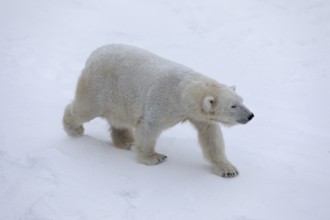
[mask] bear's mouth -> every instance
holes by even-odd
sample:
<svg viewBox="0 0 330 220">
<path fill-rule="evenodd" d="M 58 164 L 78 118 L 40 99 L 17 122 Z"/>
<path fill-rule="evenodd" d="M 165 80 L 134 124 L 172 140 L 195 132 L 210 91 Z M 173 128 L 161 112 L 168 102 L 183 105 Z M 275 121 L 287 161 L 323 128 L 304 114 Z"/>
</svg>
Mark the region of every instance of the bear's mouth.
<svg viewBox="0 0 330 220">
<path fill-rule="evenodd" d="M 241 119 L 236 121 L 241 124 L 245 124 L 249 122 L 249 120 L 247 119 Z"/>
<path fill-rule="evenodd" d="M 254 118 L 254 114 L 252 113 L 246 118 L 241 119 L 236 121 L 241 124 L 245 124 L 252 120 Z"/>
</svg>

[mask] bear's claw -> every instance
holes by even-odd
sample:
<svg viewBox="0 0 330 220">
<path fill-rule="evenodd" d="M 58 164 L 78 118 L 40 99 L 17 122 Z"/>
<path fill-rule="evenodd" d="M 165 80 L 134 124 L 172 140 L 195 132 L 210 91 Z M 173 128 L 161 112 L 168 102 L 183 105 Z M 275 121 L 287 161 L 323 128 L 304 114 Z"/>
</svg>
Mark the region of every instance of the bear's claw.
<svg viewBox="0 0 330 220">
<path fill-rule="evenodd" d="M 238 175 L 238 174 L 237 170 L 236 172 L 232 172 L 222 173 L 222 177 L 229 178 L 234 177 Z"/>
<path fill-rule="evenodd" d="M 236 177 L 239 173 L 238 171 L 233 165 L 229 164 L 222 164 L 221 166 L 217 165 L 212 168 L 213 173 L 217 175 L 225 178 L 229 178 Z"/>
<path fill-rule="evenodd" d="M 143 156 L 138 158 L 139 162 L 144 164 L 147 165 L 156 165 L 164 161 L 167 157 L 167 156 L 162 154 L 156 153 L 155 153 L 150 156 Z"/>
</svg>

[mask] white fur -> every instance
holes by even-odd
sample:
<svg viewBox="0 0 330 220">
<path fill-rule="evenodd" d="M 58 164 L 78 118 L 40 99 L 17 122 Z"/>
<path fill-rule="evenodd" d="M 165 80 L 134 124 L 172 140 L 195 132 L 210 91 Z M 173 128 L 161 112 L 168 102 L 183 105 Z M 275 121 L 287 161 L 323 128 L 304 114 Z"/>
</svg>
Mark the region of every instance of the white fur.
<svg viewBox="0 0 330 220">
<path fill-rule="evenodd" d="M 224 142 L 218 122 L 228 125 L 247 122 L 247 118 L 252 114 L 242 103 L 242 99 L 234 92 L 233 88 L 223 85 L 184 66 L 165 59 L 144 50 L 130 46 L 117 44 L 104 46 L 94 51 L 89 58 L 79 80 L 74 101 L 66 107 L 63 119 L 64 127 L 67 133 L 72 136 L 82 135 L 84 131 L 82 124 L 97 117 L 105 117 L 111 126 L 113 142 L 117 147 L 128 148 L 133 145 L 138 157 L 139 162 L 149 165 L 157 164 L 165 160 L 166 156 L 155 152 L 156 141 L 162 131 L 182 121 L 189 120 L 198 130 L 200 143 L 205 156 L 211 163 L 216 174 L 227 177 L 236 176 L 239 171 L 227 160 L 224 150 Z"/>
</svg>

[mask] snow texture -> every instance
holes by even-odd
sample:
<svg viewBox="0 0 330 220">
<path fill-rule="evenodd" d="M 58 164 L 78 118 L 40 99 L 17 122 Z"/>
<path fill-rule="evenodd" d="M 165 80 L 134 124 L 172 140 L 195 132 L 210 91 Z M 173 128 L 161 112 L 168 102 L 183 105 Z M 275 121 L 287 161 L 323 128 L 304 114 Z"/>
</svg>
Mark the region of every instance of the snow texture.
<svg viewBox="0 0 330 220">
<path fill-rule="evenodd" d="M 30 1 L 2 0 L 0 4 L 0 104 L 0 220 L 151 220 L 166 219 L 277 220 L 308 219 L 327 220 L 330 215 L 330 42 L 330 2 L 323 0 L 232 0 L 191 0 L 163 1 L 103 0 L 98 1 L 76 0 L 34 0 Z M 64 106 L 72 100 L 77 80 L 86 59 L 95 48 L 108 43 L 124 43 L 141 47 L 192 68 L 229 85 L 235 84 L 239 93 L 256 116 L 248 125 L 223 129 L 229 159 L 239 168 L 240 174 L 237 178 L 225 179 L 212 174 L 209 165 L 203 158 L 197 142 L 196 131 L 188 124 L 179 125 L 165 132 L 158 141 L 156 149 L 169 157 L 165 163 L 151 167 L 136 163 L 135 156 L 132 152 L 113 148 L 105 120 L 98 119 L 86 124 L 86 135 L 80 138 L 68 138 L 62 128 L 61 122 Z"/>
</svg>

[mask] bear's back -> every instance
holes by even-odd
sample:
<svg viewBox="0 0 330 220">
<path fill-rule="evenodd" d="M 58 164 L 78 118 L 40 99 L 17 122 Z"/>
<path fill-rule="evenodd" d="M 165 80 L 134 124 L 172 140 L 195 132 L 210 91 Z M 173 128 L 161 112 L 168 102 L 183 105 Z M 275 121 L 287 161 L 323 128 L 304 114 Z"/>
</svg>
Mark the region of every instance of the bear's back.
<svg viewBox="0 0 330 220">
<path fill-rule="evenodd" d="M 183 74 L 194 71 L 183 65 L 174 62 L 159 56 L 143 49 L 128 45 L 122 44 L 109 44 L 101 47 L 95 50 L 88 59 L 86 63 L 86 67 L 96 66 L 100 69 L 104 69 L 108 74 L 112 73 L 121 74 L 139 74 L 139 77 L 157 78 L 159 76 L 163 74 Z"/>
</svg>

